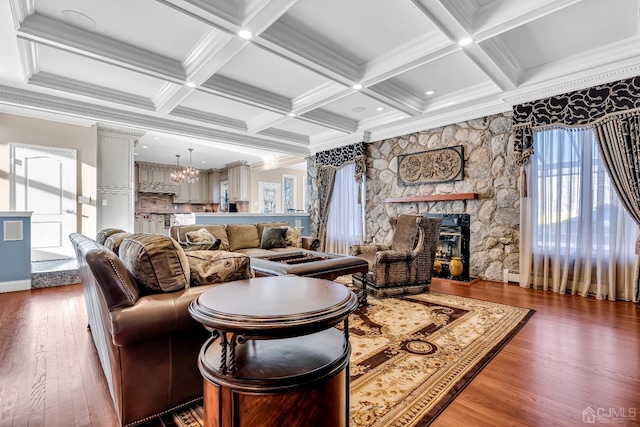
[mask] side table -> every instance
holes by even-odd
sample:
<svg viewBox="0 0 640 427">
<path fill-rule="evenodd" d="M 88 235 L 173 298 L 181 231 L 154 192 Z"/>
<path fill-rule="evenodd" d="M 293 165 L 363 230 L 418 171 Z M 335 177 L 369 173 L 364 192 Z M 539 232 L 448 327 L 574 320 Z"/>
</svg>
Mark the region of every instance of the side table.
<svg viewBox="0 0 640 427">
<path fill-rule="evenodd" d="M 348 338 L 348 315 L 356 309 L 358 302 L 356 295 L 346 287 L 327 280 L 293 276 L 273 276 L 230 282 L 208 290 L 191 303 L 189 310 L 193 317 L 211 331 L 212 336 L 202 347 L 198 362 L 204 382 L 205 427 L 227 426 L 278 427 L 285 425 L 324 426 L 348 426 L 349 366 L 350 346 Z M 333 327 L 343 322 L 343 332 Z"/>
</svg>

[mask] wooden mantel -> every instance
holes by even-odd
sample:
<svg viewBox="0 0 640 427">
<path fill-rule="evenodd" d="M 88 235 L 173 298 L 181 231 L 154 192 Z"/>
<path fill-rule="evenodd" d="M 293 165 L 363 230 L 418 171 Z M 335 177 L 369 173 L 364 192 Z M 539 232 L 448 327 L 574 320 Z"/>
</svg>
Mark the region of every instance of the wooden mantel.
<svg viewBox="0 0 640 427">
<path fill-rule="evenodd" d="M 478 193 L 458 193 L 454 194 L 441 194 L 425 195 L 413 196 L 393 197 L 385 199 L 386 204 L 387 203 L 421 202 L 442 201 L 472 200 L 478 198 Z"/>
</svg>

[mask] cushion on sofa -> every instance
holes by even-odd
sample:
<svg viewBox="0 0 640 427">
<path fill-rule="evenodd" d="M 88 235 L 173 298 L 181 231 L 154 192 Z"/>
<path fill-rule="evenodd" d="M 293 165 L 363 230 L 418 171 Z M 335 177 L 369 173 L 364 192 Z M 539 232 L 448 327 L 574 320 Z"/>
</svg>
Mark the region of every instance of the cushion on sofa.
<svg viewBox="0 0 640 427">
<path fill-rule="evenodd" d="M 206 228 L 202 228 L 196 231 L 190 231 L 185 233 L 186 243 L 180 242 L 185 251 L 202 250 L 218 250 L 222 243 L 221 239 L 216 239 Z"/>
<path fill-rule="evenodd" d="M 286 232 L 285 239 L 286 245 L 298 248 L 302 248 L 302 232 L 305 227 L 288 227 Z"/>
<path fill-rule="evenodd" d="M 250 248 L 258 248 L 260 245 L 260 241 L 258 235 L 256 224 L 227 224 L 226 231 L 229 241 L 229 251 L 235 251 L 239 249 Z"/>
<path fill-rule="evenodd" d="M 266 227 L 263 229 L 262 236 L 260 246 L 261 249 L 282 248 L 287 246 L 285 238 L 287 232 L 287 228 L 282 227 Z"/>
<path fill-rule="evenodd" d="M 191 277 L 191 282 L 193 286 L 207 285 L 251 278 L 254 276 L 253 271 L 250 265 L 250 258 L 244 255 L 225 251 L 189 251 L 186 255 L 190 267 Z"/>
<path fill-rule="evenodd" d="M 158 234 L 133 234 L 122 241 L 119 250 L 119 255 L 126 267 L 136 279 L 141 288 L 150 293 L 170 292 L 189 287 L 190 279 L 190 268 L 185 253 L 178 243 L 169 236 Z"/>
<path fill-rule="evenodd" d="M 290 224 L 287 222 L 267 222 L 263 223 L 257 223 L 256 225 L 258 233 L 258 236 L 261 242 L 263 230 L 268 227 L 272 228 L 277 227 L 290 227 Z"/>
<path fill-rule="evenodd" d="M 105 241 L 104 246 L 112 251 L 117 255 L 119 254 L 119 248 L 124 239 L 132 235 L 132 233 L 124 232 L 116 233 L 108 236 Z"/>
<path fill-rule="evenodd" d="M 123 230 L 116 228 L 106 228 L 101 230 L 97 233 L 95 241 L 103 246 L 108 236 L 113 235 L 113 234 L 125 232 L 125 230 Z"/>
</svg>

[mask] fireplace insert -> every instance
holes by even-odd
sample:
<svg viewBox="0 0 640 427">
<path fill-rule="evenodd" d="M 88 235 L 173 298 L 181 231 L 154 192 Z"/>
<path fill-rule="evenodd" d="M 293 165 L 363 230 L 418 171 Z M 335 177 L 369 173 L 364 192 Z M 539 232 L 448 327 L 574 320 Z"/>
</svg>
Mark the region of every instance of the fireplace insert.
<svg viewBox="0 0 640 427">
<path fill-rule="evenodd" d="M 470 281 L 469 269 L 470 248 L 470 216 L 467 214 L 428 214 L 429 217 L 442 218 L 442 223 L 440 231 L 439 242 L 437 246 L 434 267 L 433 276 L 462 281 Z M 457 258 L 461 261 L 462 269 L 454 264 L 458 263 Z"/>
</svg>

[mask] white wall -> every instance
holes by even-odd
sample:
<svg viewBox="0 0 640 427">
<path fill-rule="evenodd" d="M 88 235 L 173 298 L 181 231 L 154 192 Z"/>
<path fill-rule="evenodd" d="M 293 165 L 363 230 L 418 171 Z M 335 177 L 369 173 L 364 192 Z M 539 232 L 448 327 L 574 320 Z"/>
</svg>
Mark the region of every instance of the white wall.
<svg viewBox="0 0 640 427">
<path fill-rule="evenodd" d="M 10 158 L 9 143 L 18 143 L 72 149 L 77 150 L 77 195 L 91 197 L 91 204 L 77 204 L 78 217 L 77 231 L 89 235 L 95 235 L 96 229 L 96 216 L 97 150 L 97 126 L 84 126 L 61 123 L 52 121 L 8 114 L 0 113 L 0 211 L 8 211 L 10 207 Z"/>
</svg>

